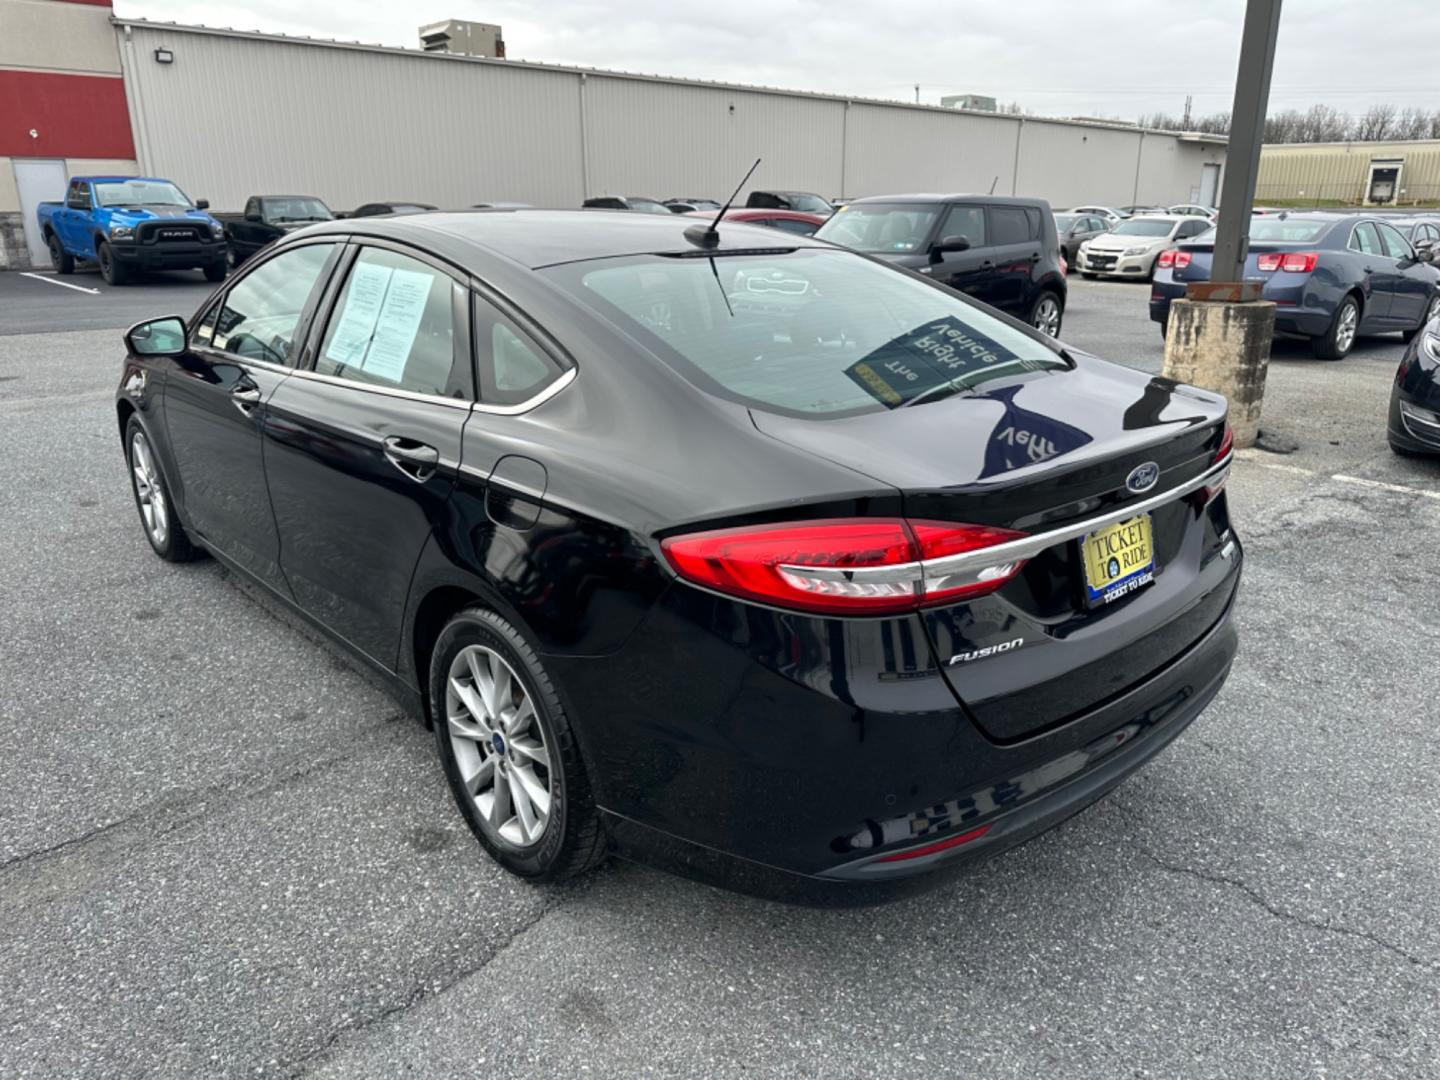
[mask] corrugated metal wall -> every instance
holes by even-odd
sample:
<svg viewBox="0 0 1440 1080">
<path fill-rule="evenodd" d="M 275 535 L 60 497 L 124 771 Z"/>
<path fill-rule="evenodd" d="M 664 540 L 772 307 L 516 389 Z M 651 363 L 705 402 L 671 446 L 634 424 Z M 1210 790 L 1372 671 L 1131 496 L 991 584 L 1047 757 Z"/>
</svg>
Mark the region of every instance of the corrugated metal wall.
<svg viewBox="0 0 1440 1080">
<path fill-rule="evenodd" d="M 1061 206 L 1082 202 L 1130 203 L 1143 139 L 1138 131 L 959 112 L 494 62 L 478 62 L 399 51 L 129 23 L 118 27 L 142 169 L 172 177 L 193 195 L 234 210 L 253 192 L 315 193 L 341 209 L 378 199 L 412 199 L 452 208 L 484 200 L 517 200 L 537 205 L 572 206 L 595 194 L 725 197 L 757 155 L 765 160 L 750 186 L 811 190 L 830 197 L 933 190 L 1034 194 Z M 1171 136 L 1151 134 L 1144 138 L 1141 201 L 1182 202 L 1199 183 L 1202 154 Z M 152 53 L 161 46 L 174 52 L 173 64 L 157 64 Z M 1223 160 L 1223 148 L 1198 148 Z"/>
<path fill-rule="evenodd" d="M 1262 150 L 1256 199 L 1296 200 L 1309 199 L 1361 201 L 1368 185 L 1372 161 L 1403 161 L 1399 185 L 1404 191 L 1401 201 L 1440 199 L 1440 142 L 1435 141 L 1378 143 L 1267 145 Z"/>
</svg>

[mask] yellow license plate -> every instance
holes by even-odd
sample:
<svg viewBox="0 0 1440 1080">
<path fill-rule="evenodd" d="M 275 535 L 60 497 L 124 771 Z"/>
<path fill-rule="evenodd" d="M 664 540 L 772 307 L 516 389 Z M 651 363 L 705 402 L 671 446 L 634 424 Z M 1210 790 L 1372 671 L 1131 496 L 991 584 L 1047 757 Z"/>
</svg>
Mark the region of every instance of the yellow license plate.
<svg viewBox="0 0 1440 1080">
<path fill-rule="evenodd" d="M 1112 602 L 1149 583 L 1154 575 L 1154 554 L 1151 520 L 1147 513 L 1091 533 L 1083 542 L 1082 550 L 1088 599 L 1092 605 Z"/>
</svg>

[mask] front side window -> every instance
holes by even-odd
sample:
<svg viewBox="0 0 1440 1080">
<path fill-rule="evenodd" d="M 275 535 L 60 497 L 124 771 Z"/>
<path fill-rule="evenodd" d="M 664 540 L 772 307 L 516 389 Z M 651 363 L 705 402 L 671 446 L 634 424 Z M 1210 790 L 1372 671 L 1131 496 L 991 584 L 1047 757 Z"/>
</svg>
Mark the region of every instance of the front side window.
<svg viewBox="0 0 1440 1080">
<path fill-rule="evenodd" d="M 816 238 L 864 252 L 893 254 L 920 251 L 939 217 L 942 208 L 934 204 L 866 203 L 842 207 L 816 231 Z"/>
<path fill-rule="evenodd" d="M 469 359 L 465 349 L 456 349 L 452 279 L 446 274 L 412 257 L 380 248 L 364 248 L 354 262 L 329 321 L 315 368 L 317 373 L 391 389 L 469 400 L 472 388 Z"/>
<path fill-rule="evenodd" d="M 90 209 L 90 200 L 88 184 L 82 181 L 76 181 L 71 186 L 67 199 L 67 205 L 73 208 Z"/>
<path fill-rule="evenodd" d="M 303 312 L 333 250 L 332 244 L 311 244 L 283 252 L 265 261 L 234 284 L 227 293 L 209 343 L 216 349 L 242 357 L 283 365 L 293 364 L 299 343 L 296 334 Z"/>
<path fill-rule="evenodd" d="M 1413 252 L 1410 246 L 1397 230 L 1387 224 L 1381 223 L 1377 226 L 1386 255 L 1397 260 L 1406 260 L 1413 259 Z"/>
<path fill-rule="evenodd" d="M 831 249 L 801 249 L 784 254 L 700 257 L 643 256 L 566 264 L 542 271 L 598 314 L 629 334 L 701 389 L 745 405 L 806 417 L 849 415 L 936 399 L 996 380 L 1069 366 L 1052 348 L 949 292 L 854 255 Z"/>
<path fill-rule="evenodd" d="M 957 206 L 949 209 L 939 233 L 943 240 L 953 237 L 963 237 L 969 241 L 971 248 L 986 246 L 987 234 L 984 208 L 972 206 Z"/>
<path fill-rule="evenodd" d="M 164 180 L 134 179 L 99 181 L 95 186 L 98 205 L 102 207 L 149 207 L 158 206 L 191 208 L 192 204 L 189 198 L 172 183 Z"/>
</svg>

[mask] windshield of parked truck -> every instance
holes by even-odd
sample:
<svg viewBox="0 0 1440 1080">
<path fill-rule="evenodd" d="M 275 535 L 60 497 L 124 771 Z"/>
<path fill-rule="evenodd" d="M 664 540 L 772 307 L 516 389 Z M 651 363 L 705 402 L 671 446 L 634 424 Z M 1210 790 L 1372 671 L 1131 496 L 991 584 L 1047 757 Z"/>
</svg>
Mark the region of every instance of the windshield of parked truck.
<svg viewBox="0 0 1440 1080">
<path fill-rule="evenodd" d="M 104 207 L 145 206 L 175 206 L 189 208 L 193 206 L 191 200 L 172 183 L 164 180 L 126 179 L 111 181 L 99 181 L 94 184 L 98 205 Z"/>
<path fill-rule="evenodd" d="M 317 198 L 286 197 L 280 198 L 264 198 L 265 218 L 271 222 L 279 224 L 294 222 L 317 221 L 331 220 L 333 215 L 327 206 Z"/>
<path fill-rule="evenodd" d="M 919 251 L 932 231 L 943 207 L 937 204 L 865 203 L 848 205 L 841 208 L 819 228 L 815 237 L 855 250 L 872 253 L 905 253 Z"/>
<path fill-rule="evenodd" d="M 544 271 L 571 294 L 642 343 L 660 359 L 703 390 L 745 405 L 798 416 L 827 418 L 923 403 L 1036 372 L 1067 369 L 1069 365 L 1050 345 L 951 292 L 849 252 L 804 248 L 738 255 L 638 256 L 562 264 Z"/>
<path fill-rule="evenodd" d="M 1112 235 L 1123 236 L 1134 236 L 1161 237 L 1168 236 L 1175 227 L 1176 223 L 1168 218 L 1136 218 L 1122 222 L 1112 230 Z"/>
</svg>

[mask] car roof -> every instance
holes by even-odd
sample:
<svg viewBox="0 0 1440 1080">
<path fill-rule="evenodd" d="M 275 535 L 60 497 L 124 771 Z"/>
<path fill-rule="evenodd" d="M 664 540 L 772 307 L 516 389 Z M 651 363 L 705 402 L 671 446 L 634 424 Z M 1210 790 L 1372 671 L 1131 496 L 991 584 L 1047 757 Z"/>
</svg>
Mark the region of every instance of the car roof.
<svg viewBox="0 0 1440 1080">
<path fill-rule="evenodd" d="M 145 176 L 130 174 L 102 174 L 98 175 L 88 175 L 72 176 L 70 181 L 99 182 L 130 181 L 139 180 L 151 182 L 174 183 L 169 178 Z"/>
<path fill-rule="evenodd" d="M 982 202 L 995 205 L 1032 206 L 1047 205 L 1043 199 L 971 193 L 909 193 L 878 196 L 868 196 L 851 200 L 848 205 L 899 203 L 917 203 Z"/>
<path fill-rule="evenodd" d="M 345 219 L 304 229 L 306 237 L 332 233 L 372 235 L 407 240 L 463 266 L 468 256 L 481 251 L 534 269 L 560 263 L 655 253 L 694 253 L 701 250 L 683 237 L 684 230 L 697 224 L 691 215 L 605 214 L 576 210 L 499 209 L 434 213 L 389 219 Z M 767 227 L 722 221 L 717 254 L 736 250 L 811 247 L 828 249 L 833 246 L 796 234 L 780 234 Z"/>
</svg>

